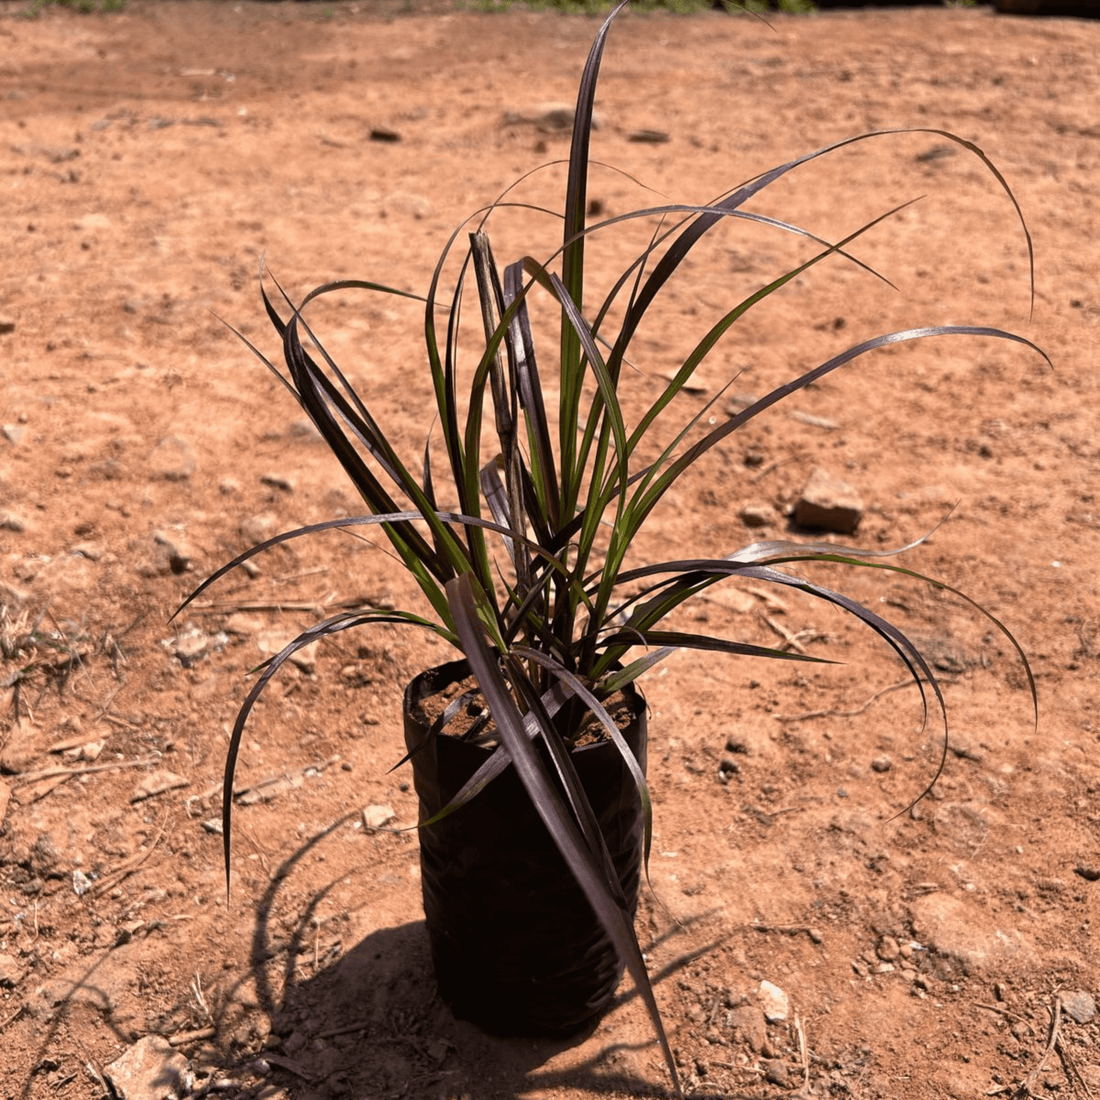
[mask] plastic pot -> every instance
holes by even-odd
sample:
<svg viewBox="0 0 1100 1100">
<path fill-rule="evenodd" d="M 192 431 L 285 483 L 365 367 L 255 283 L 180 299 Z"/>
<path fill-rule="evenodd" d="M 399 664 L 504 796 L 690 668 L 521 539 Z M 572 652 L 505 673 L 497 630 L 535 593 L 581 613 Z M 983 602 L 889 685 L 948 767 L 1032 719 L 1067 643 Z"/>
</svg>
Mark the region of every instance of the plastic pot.
<svg viewBox="0 0 1100 1100">
<path fill-rule="evenodd" d="M 509 767 L 464 807 L 419 832 L 424 908 L 440 995 L 457 1015 L 499 1035 L 567 1035 L 594 1021 L 609 1005 L 624 970 L 615 950 L 526 793 L 514 768 Z M 456 661 L 422 673 L 406 688 L 404 710 L 405 740 L 412 757 L 414 783 L 420 802 L 421 823 L 443 808 L 492 753 L 492 748 L 463 741 L 445 733 L 432 735 L 420 702 L 470 675 L 465 661 Z M 574 749 L 571 756 L 601 827 L 632 914 L 637 905 L 642 855 L 642 812 L 637 790 L 614 743 L 602 741 Z M 644 698 L 632 687 L 625 692 L 633 719 L 622 732 L 644 771 L 647 733 Z"/>
</svg>

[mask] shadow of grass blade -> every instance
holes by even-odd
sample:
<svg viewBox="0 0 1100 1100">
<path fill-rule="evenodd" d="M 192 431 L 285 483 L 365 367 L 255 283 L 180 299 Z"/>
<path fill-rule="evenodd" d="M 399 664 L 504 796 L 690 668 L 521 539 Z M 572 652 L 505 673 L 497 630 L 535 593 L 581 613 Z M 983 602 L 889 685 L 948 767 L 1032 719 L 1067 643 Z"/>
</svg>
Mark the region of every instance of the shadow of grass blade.
<svg viewBox="0 0 1100 1100">
<path fill-rule="evenodd" d="M 243 733 L 252 709 L 270 681 L 283 665 L 302 649 L 325 637 L 360 626 L 383 623 L 420 626 L 438 632 L 438 627 L 429 621 L 404 612 L 343 612 L 316 624 L 301 633 L 270 659 L 259 667 L 263 670 L 259 678 L 250 690 L 238 711 L 231 733 L 223 772 L 222 807 L 223 851 L 226 878 L 227 898 L 230 894 L 232 813 L 235 773 Z"/>
</svg>

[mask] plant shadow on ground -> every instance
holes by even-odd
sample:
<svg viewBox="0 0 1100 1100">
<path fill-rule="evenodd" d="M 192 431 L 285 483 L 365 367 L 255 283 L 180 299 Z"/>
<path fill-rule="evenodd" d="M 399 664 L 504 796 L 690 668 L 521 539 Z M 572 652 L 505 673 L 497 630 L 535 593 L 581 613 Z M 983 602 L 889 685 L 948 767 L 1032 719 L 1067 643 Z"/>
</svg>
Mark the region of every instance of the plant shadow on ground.
<svg viewBox="0 0 1100 1100">
<path fill-rule="evenodd" d="M 326 839 L 349 820 L 346 816 L 301 845 L 277 868 L 255 908 L 249 976 L 255 983 L 257 999 L 272 1028 L 265 1056 L 273 1069 L 272 1082 L 291 1091 L 296 1100 L 343 1095 L 410 1095 L 473 1100 L 507 1100 L 566 1085 L 599 1095 L 672 1096 L 672 1092 L 622 1065 L 623 1052 L 657 1053 L 655 1040 L 639 1045 L 610 1041 L 589 1058 L 563 1067 L 537 1071 L 558 1055 L 590 1040 L 601 1022 L 565 1038 L 495 1037 L 454 1015 L 438 997 L 425 921 L 420 920 L 373 931 L 348 950 L 339 950 L 327 965 L 319 944 L 315 917 L 339 878 L 297 902 L 295 919 L 288 936 L 275 931 L 284 889 L 294 892 L 294 869 Z M 652 978 L 657 989 L 717 944 L 710 943 L 683 951 Z M 638 998 L 637 991 L 626 981 L 608 1012 L 609 1016 Z M 707 913 L 684 924 L 674 925 L 646 950 L 673 939 L 707 917 Z M 694 1100 L 709 1100 L 705 1094 L 692 1093 Z"/>
<path fill-rule="evenodd" d="M 114 950 L 99 957 L 74 982 L 52 982 L 52 988 L 45 986 L 38 992 L 53 1010 L 48 1026 L 43 1029 L 43 1034 L 28 1074 L 20 1083 L 18 1096 L 23 1100 L 30 1096 L 38 1076 L 50 1072 L 59 1065 L 51 1057 L 51 1052 L 55 1050 L 59 1035 L 69 1016 L 85 1006 L 97 1012 L 108 1030 L 120 1045 L 129 1042 L 132 1021 L 119 1016 L 113 1008 L 107 986 L 100 976 L 100 970 L 109 970 L 117 965 L 120 952 Z"/>
</svg>

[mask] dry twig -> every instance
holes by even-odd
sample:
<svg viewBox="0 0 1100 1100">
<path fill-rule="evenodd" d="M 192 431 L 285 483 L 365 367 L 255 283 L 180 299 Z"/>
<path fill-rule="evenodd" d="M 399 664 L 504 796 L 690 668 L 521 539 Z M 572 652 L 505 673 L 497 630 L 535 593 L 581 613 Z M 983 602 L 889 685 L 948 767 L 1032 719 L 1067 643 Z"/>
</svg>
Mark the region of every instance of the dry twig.
<svg viewBox="0 0 1100 1100">
<path fill-rule="evenodd" d="M 43 779 L 62 777 L 67 778 L 77 775 L 134 767 L 148 766 L 159 762 L 159 755 L 137 760 L 123 761 L 117 761 L 109 763 L 70 768 L 60 767 L 44 769 L 34 772 L 24 773 L 18 777 L 18 786 Z"/>
<path fill-rule="evenodd" d="M 794 633 L 788 630 L 772 616 L 764 614 L 760 617 L 777 635 L 783 639 L 785 644 L 783 648 L 792 649 L 800 654 L 805 655 L 806 651 L 800 640 L 812 641 L 824 637 L 820 632 L 809 630 Z"/>
<path fill-rule="evenodd" d="M 880 698 L 889 693 L 914 684 L 912 678 L 906 678 L 883 688 L 873 693 L 865 702 L 850 710 L 841 710 L 832 708 L 792 715 L 775 715 L 776 720 L 782 723 L 796 722 L 825 717 L 836 717 L 845 718 L 854 717 L 865 712 Z"/>
<path fill-rule="evenodd" d="M 821 932 L 810 925 L 772 925 L 755 922 L 748 926 L 754 930 L 766 933 L 775 933 L 789 935 L 794 935 L 807 934 L 813 942 L 817 943 L 821 942 Z"/>
<path fill-rule="evenodd" d="M 181 1032 L 168 1037 L 167 1041 L 171 1046 L 175 1047 L 187 1045 L 194 1042 L 216 1037 L 216 1029 L 211 1026 L 203 1028 L 185 1032 Z"/>
<path fill-rule="evenodd" d="M 1050 1025 L 1048 1033 L 1047 1045 L 1039 1061 L 1028 1076 L 1022 1087 L 1026 1095 L 1030 1095 L 1034 1082 L 1045 1067 L 1050 1054 L 1054 1049 L 1059 1037 L 1061 1021 L 1061 1000 L 1060 995 L 1056 994 L 1051 1014 Z"/>
<path fill-rule="evenodd" d="M 1086 1100 L 1093 1100 L 1093 1094 L 1065 1045 L 1059 1037 L 1056 1043 L 1056 1049 L 1062 1062 L 1067 1077 L 1073 1087 L 1075 1092 L 1079 1091 Z"/>
<path fill-rule="evenodd" d="M 1060 994 L 1056 994 L 1050 1014 L 1050 1022 L 1046 1045 L 1040 1059 L 1023 1083 L 1013 1091 L 1011 1085 L 995 1090 L 996 1093 L 1012 1091 L 1014 1096 L 1023 1100 L 1034 1095 L 1033 1087 L 1038 1077 L 1044 1070 L 1052 1052 L 1057 1051 L 1070 1084 L 1074 1092 L 1086 1100 L 1092 1100 L 1093 1094 L 1077 1067 L 1061 1038 L 1062 1010 L 1062 1002 Z M 985 1005 L 981 1007 L 996 1007 Z"/>
<path fill-rule="evenodd" d="M 798 1043 L 800 1062 L 803 1073 L 803 1082 L 800 1091 L 809 1093 L 810 1078 L 808 1047 L 804 1026 L 797 1013 L 794 1018 L 794 1027 Z"/>
</svg>

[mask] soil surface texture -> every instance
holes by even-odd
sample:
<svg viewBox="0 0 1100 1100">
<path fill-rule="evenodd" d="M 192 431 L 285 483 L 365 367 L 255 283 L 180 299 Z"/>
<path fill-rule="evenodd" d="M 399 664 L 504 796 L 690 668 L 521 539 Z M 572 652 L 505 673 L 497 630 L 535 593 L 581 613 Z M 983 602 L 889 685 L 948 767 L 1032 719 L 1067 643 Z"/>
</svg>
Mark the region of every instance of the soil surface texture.
<svg viewBox="0 0 1100 1100">
<path fill-rule="evenodd" d="M 194 1095 L 300 1100 L 544 1100 L 672 1095 L 660 1051 L 630 980 L 596 1029 L 567 1043 L 494 1038 L 455 1018 L 435 993 L 420 900 L 415 797 L 400 759 L 403 685 L 454 651 L 393 625 L 343 636 L 302 654 L 271 685 L 247 727 L 236 777 L 231 894 L 227 897 L 220 831 L 222 765 L 233 719 L 259 665 L 306 625 L 346 607 L 424 607 L 391 556 L 340 530 L 282 545 L 228 575 L 170 623 L 171 612 L 201 579 L 258 539 L 359 511 L 353 490 L 290 396 L 227 326 L 278 362 L 280 349 L 258 296 L 261 257 L 294 301 L 329 279 L 368 279 L 422 295 L 449 234 L 535 167 L 488 225 L 499 262 L 553 255 L 561 207 L 570 105 L 597 20 L 551 13 L 464 11 L 436 0 L 293 3 L 133 0 L 117 15 L 57 9 L 23 20 L 24 2 L 0 4 L 0 633 L 0 1098 L 103 1098 Z M 996 15 L 990 8 L 914 8 L 770 18 L 625 14 L 611 30 L 597 104 L 590 200 L 604 219 L 659 201 L 702 203 L 788 159 L 869 130 L 914 130 L 844 146 L 789 173 L 750 206 L 834 243 L 899 206 L 840 256 L 833 255 L 751 311 L 710 354 L 664 424 L 665 442 L 694 414 L 716 419 L 865 339 L 918 325 L 971 324 L 1007 329 L 1041 346 L 951 335 L 871 352 L 779 404 L 724 441 L 660 506 L 636 560 L 728 554 L 756 540 L 798 537 L 884 551 L 926 539 L 893 562 L 950 587 L 882 570 L 826 565 L 807 573 L 874 608 L 920 643 L 943 688 L 952 735 L 940 777 L 943 727 L 888 646 L 840 610 L 795 590 L 732 583 L 683 608 L 673 626 L 792 650 L 831 665 L 677 654 L 646 680 L 655 838 L 637 926 L 686 1091 L 698 1097 L 1008 1098 L 1100 1097 L 1100 982 L 1093 932 L 1100 894 L 1099 482 L 1100 22 Z M 724 310 L 818 251 L 814 241 L 742 219 L 711 232 L 638 332 L 623 401 L 635 417 Z M 432 424 L 420 302 L 350 289 L 316 303 L 315 330 L 415 467 Z M 599 232 L 589 244 L 592 285 L 607 288 L 654 231 L 640 220 Z M 981 157 L 943 132 L 977 144 L 1011 187 L 1034 241 L 1034 296 L 1026 237 L 1014 204 Z M 794 527 L 812 517 L 851 533 Z"/>
</svg>

